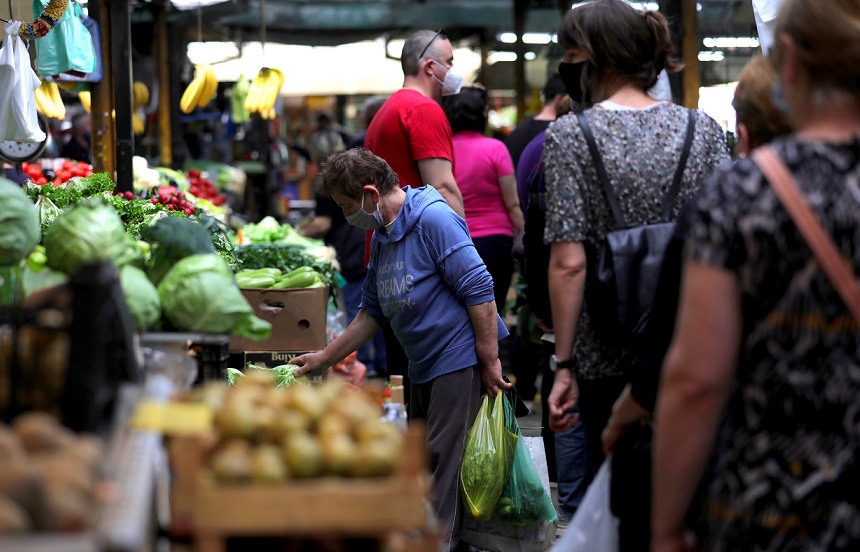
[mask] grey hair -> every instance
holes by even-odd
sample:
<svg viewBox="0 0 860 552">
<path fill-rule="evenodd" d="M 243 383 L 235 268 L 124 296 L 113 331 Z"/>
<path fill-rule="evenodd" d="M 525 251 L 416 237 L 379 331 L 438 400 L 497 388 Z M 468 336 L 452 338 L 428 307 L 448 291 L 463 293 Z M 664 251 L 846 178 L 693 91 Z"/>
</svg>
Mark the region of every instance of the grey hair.
<svg viewBox="0 0 860 552">
<path fill-rule="evenodd" d="M 401 65 L 404 76 L 418 76 L 421 59 L 418 57 L 425 48 L 423 59 L 436 59 L 441 55 L 440 45 L 441 41 L 448 39 L 443 35 L 437 35 L 437 31 L 427 30 L 420 30 L 415 32 L 407 38 L 404 44 L 401 55 Z M 432 40 L 434 44 L 427 45 Z"/>
</svg>

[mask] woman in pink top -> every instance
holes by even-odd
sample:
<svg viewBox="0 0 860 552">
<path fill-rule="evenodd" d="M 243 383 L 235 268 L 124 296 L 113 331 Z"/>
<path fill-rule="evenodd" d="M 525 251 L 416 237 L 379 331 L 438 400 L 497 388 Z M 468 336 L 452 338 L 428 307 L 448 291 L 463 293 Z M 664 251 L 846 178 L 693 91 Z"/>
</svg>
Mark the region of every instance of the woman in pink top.
<svg viewBox="0 0 860 552">
<path fill-rule="evenodd" d="M 458 95 L 444 97 L 443 106 L 452 128 L 455 158 L 454 176 L 463 197 L 467 225 L 476 248 L 493 279 L 496 305 L 499 312 L 503 310 L 514 267 L 512 252 L 514 237 L 523 230 L 524 220 L 517 195 L 514 165 L 508 150 L 500 140 L 483 136 L 487 123 L 487 97 L 485 89 L 477 87 L 463 87 Z"/>
</svg>

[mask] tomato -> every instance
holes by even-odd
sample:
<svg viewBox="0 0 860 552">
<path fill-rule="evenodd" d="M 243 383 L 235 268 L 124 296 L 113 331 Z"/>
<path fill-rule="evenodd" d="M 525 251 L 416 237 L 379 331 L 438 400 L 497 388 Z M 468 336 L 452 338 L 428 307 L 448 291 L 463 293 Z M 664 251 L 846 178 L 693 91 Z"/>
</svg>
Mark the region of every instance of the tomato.
<svg viewBox="0 0 860 552">
<path fill-rule="evenodd" d="M 45 177 L 41 176 L 40 176 L 36 178 L 34 182 L 38 185 L 41 186 L 46 184 L 47 183 L 47 179 Z"/>
</svg>

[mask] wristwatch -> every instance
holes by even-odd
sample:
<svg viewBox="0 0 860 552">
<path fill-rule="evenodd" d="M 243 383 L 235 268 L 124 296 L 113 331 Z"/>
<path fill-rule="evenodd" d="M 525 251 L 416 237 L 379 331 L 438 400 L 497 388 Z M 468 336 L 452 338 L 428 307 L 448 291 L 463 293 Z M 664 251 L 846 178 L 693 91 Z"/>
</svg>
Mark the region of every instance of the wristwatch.
<svg viewBox="0 0 860 552">
<path fill-rule="evenodd" d="M 572 358 L 561 362 L 555 354 L 552 354 L 549 360 L 549 367 L 552 372 L 556 372 L 559 368 L 570 369 L 572 370 L 576 362 Z"/>
</svg>

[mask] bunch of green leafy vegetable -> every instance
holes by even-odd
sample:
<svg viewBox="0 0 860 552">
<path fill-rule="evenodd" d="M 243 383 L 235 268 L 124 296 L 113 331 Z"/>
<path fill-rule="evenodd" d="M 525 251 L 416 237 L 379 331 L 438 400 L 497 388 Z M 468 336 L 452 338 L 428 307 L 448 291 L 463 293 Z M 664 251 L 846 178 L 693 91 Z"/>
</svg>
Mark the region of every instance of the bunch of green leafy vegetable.
<svg viewBox="0 0 860 552">
<path fill-rule="evenodd" d="M 275 387 L 279 389 L 286 389 L 297 383 L 308 383 L 306 376 L 296 377 L 295 372 L 298 366 L 289 364 L 285 365 L 280 365 L 270 369 L 257 366 L 249 363 L 247 369 L 264 371 L 272 374 Z M 244 373 L 237 369 L 227 368 L 227 381 L 229 385 L 235 385 L 241 378 L 246 377 Z"/>
<path fill-rule="evenodd" d="M 123 223 L 128 233 L 137 239 L 141 239 L 143 229 L 153 223 L 160 218 L 168 216 L 168 211 L 162 204 L 154 204 L 150 201 L 138 199 L 125 199 L 119 196 L 112 196 L 106 198 L 107 203 L 116 211 Z M 183 217 L 188 216 L 183 213 L 178 213 L 172 216 L 179 216 Z"/>
<path fill-rule="evenodd" d="M 106 173 L 96 173 L 88 177 L 76 177 L 57 187 L 50 185 L 39 186 L 31 183 L 27 185 L 26 190 L 27 194 L 34 203 L 41 197 L 48 199 L 59 209 L 63 209 L 84 199 L 107 192 L 114 192 L 115 184 Z"/>
<path fill-rule="evenodd" d="M 32 204 L 25 193 L 15 184 L 4 178 L 0 178 L 0 266 L 9 266 L 16 265 L 29 255 L 38 243 L 40 238 L 40 230 L 39 221 Z"/>
<path fill-rule="evenodd" d="M 209 230 L 212 242 L 216 252 L 228 265 L 233 272 L 241 271 L 241 264 L 236 255 L 233 239 L 235 236 L 235 231 L 222 221 L 205 213 L 199 214 L 199 222 Z"/>
</svg>

